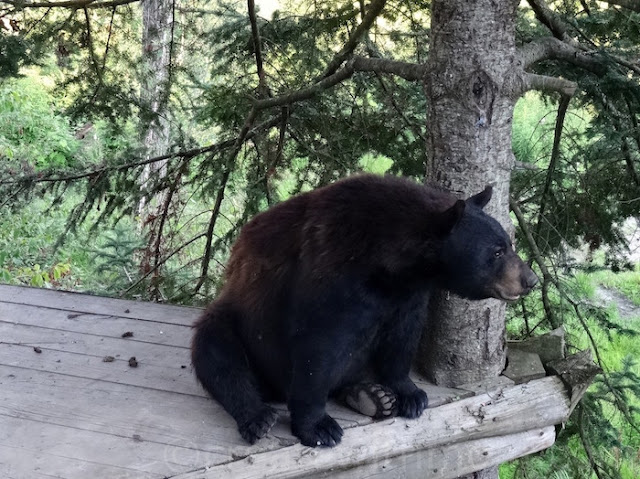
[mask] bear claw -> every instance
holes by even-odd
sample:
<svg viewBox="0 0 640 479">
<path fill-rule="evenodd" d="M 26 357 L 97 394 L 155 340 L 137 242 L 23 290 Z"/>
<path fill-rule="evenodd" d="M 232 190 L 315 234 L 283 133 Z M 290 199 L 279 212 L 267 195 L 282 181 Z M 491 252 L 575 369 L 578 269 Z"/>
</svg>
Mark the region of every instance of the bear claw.
<svg viewBox="0 0 640 479">
<path fill-rule="evenodd" d="M 296 428 L 295 435 L 299 437 L 302 444 L 306 446 L 315 447 L 322 446 L 329 447 L 333 447 L 340 443 L 343 433 L 342 429 L 335 420 L 328 415 L 324 415 L 321 419 L 312 426 L 308 428 Z"/>
<path fill-rule="evenodd" d="M 426 393 L 422 389 L 418 389 L 408 394 L 398 394 L 398 416 L 413 419 L 419 417 L 427 407 L 428 403 L 428 398 Z"/>
<path fill-rule="evenodd" d="M 276 410 L 269 406 L 265 406 L 262 410 L 252 418 L 239 426 L 239 432 L 244 439 L 251 444 L 253 444 L 259 439 L 265 436 L 271 429 L 277 420 L 278 414 Z"/>
</svg>

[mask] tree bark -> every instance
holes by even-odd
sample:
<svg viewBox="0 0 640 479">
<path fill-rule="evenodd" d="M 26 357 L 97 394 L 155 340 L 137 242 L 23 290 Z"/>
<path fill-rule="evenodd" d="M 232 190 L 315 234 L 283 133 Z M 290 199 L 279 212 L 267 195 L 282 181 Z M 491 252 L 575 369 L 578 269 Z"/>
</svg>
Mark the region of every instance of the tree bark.
<svg viewBox="0 0 640 479">
<path fill-rule="evenodd" d="M 166 155 L 169 145 L 168 101 L 171 81 L 171 52 L 174 11 L 172 0 L 142 0 L 143 27 L 142 42 L 142 53 L 140 135 L 148 158 Z M 148 272 L 161 247 L 159 226 L 165 209 L 166 194 L 158 194 L 153 197 L 142 197 L 138 208 L 141 228 L 147 240 L 147 246 L 142 256 L 140 268 L 142 275 Z M 141 188 L 151 179 L 166 176 L 167 159 L 145 165 L 140 181 Z"/>
<path fill-rule="evenodd" d="M 499 221 L 512 236 L 513 232 L 508 205 L 510 174 L 514 161 L 511 145 L 511 128 L 513 111 L 517 97 L 514 93 L 513 72 L 517 68 L 515 41 L 516 0 L 478 0 L 471 2 L 460 0 L 433 0 L 432 5 L 431 43 L 425 86 L 428 106 L 426 179 L 459 194 L 462 199 L 481 191 L 490 183 L 494 189 L 493 198 L 484 210 Z M 497 300 L 471 302 L 447 293 L 436 293 L 432 299 L 427 327 L 421 343 L 418 366 L 436 383 L 449 386 L 467 383 L 499 375 L 505 364 L 505 304 Z M 497 468 L 490 468 L 468 477 L 497 478 Z"/>
</svg>

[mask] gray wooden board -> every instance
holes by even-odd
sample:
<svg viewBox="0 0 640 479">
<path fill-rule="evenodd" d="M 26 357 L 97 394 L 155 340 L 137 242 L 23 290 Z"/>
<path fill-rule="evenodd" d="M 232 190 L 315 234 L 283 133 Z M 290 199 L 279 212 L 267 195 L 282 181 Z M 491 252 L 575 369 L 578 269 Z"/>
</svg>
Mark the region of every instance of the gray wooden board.
<svg viewBox="0 0 640 479">
<path fill-rule="evenodd" d="M 145 320 L 183 325 L 191 325 L 203 311 L 199 308 L 194 308 L 118 299 L 90 295 L 78 293 L 17 286 L 0 285 L 0 302 L 23 304 L 76 312 L 83 312 L 104 315 L 112 315 Z"/>
<path fill-rule="evenodd" d="M 188 346 L 193 330 L 187 326 L 150 321 L 134 321 L 130 318 L 84 313 L 75 313 L 64 310 L 0 302 L 0 322 L 42 327 L 64 331 L 91 334 L 104 337 L 121 338 L 123 333 L 132 331 L 133 337 L 127 338 L 127 341 L 137 341 L 183 347 Z"/>
</svg>

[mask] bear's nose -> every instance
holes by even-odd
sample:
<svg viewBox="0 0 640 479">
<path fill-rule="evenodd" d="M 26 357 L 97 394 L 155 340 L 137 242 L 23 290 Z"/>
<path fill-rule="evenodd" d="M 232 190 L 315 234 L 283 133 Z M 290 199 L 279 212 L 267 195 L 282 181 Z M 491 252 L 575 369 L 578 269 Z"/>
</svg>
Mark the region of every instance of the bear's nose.
<svg viewBox="0 0 640 479">
<path fill-rule="evenodd" d="M 522 279 L 523 286 L 528 290 L 530 290 L 538 283 L 539 279 L 537 275 L 529 268 L 526 269 L 528 269 Z"/>
</svg>

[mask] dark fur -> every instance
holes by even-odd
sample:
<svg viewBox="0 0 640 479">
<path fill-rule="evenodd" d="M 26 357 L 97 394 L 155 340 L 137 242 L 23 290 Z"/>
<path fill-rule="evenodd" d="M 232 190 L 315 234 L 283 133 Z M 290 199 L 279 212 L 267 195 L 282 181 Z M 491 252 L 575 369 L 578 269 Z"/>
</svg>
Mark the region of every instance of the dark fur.
<svg viewBox="0 0 640 479">
<path fill-rule="evenodd" d="M 367 370 L 372 372 L 376 381 L 396 393 L 398 416 L 417 418 L 427 405 L 427 396 L 407 377 L 423 324 L 428 298 L 433 287 L 443 287 L 471 299 L 494 297 L 510 299 L 527 292 L 535 283 L 535 275 L 512 251 L 510 239 L 498 223 L 480 210 L 492 196 L 490 188 L 464 202 L 445 192 L 423 186 L 406 179 L 366 175 L 353 177 L 291 199 L 255 217 L 244 227 L 232 251 L 224 288 L 196 325 L 191 354 L 197 377 L 208 392 L 236 419 L 241 434 L 250 444 L 266 434 L 276 418 L 275 411 L 263 401 L 286 400 L 290 409 L 293 433 L 306 445 L 337 445 L 343 433 L 339 425 L 324 412 L 327 398 L 364 379 Z"/>
</svg>

